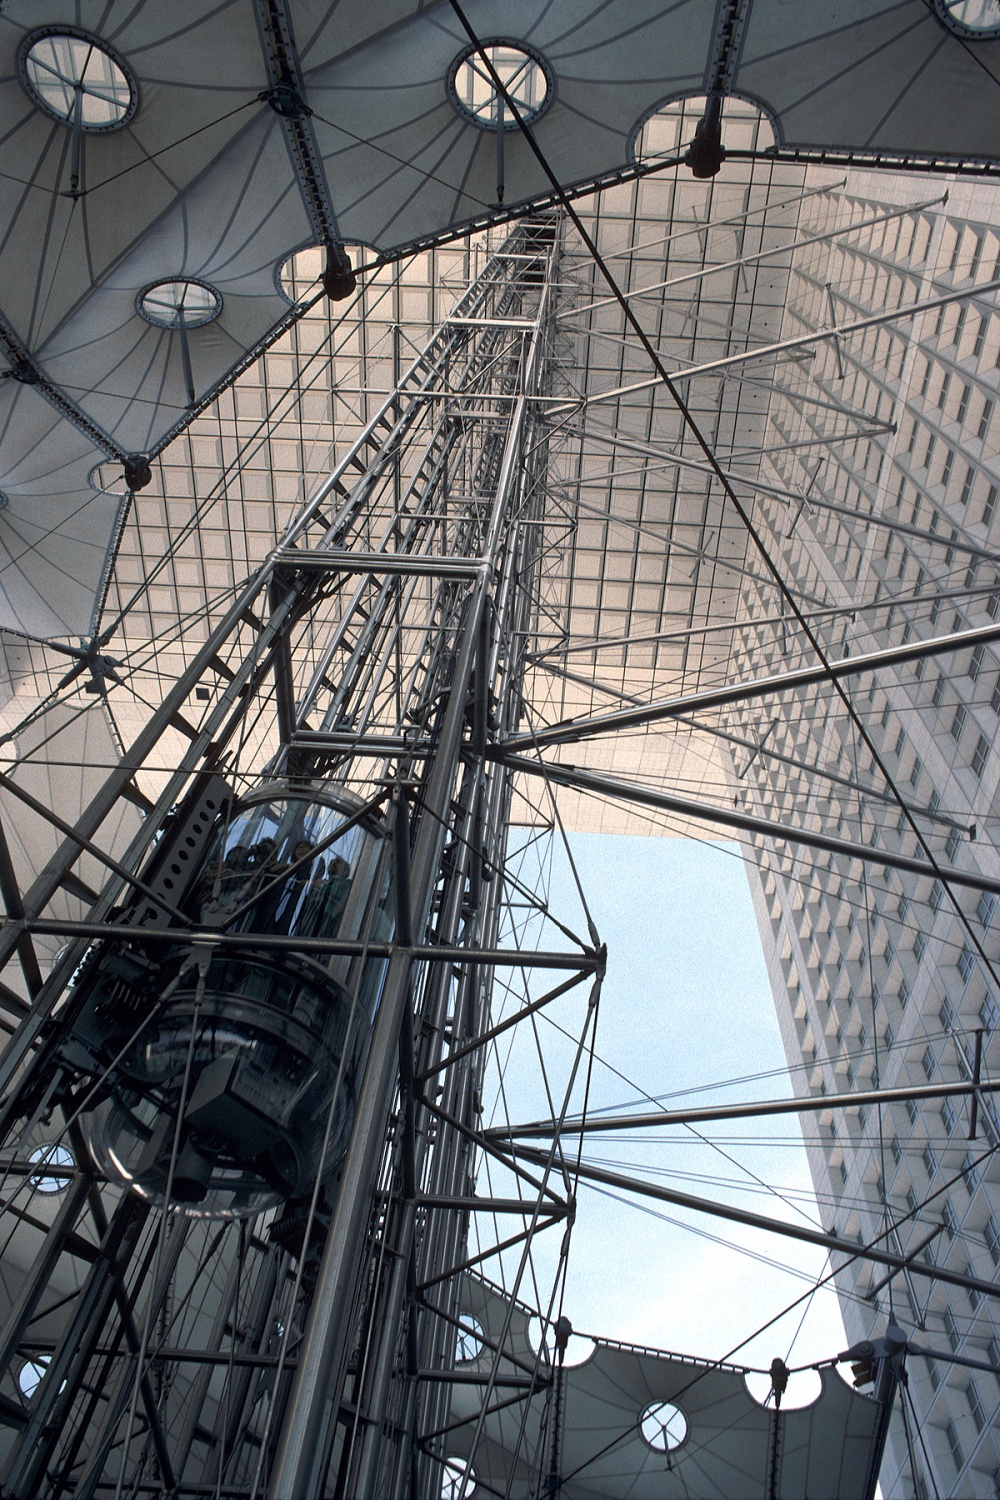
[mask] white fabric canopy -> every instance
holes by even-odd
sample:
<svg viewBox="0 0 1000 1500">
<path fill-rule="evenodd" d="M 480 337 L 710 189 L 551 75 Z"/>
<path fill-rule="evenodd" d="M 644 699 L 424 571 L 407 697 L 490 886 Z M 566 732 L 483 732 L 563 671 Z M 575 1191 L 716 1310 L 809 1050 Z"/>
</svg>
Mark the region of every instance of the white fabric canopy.
<svg viewBox="0 0 1000 1500">
<path fill-rule="evenodd" d="M 562 1424 L 557 1444 L 561 1496 L 571 1500 L 688 1500 L 759 1500 L 769 1492 L 786 1500 L 861 1500 L 874 1492 L 882 1406 L 879 1402 L 849 1387 L 832 1367 L 820 1371 L 821 1393 L 809 1406 L 780 1412 L 778 1442 L 774 1445 L 774 1410 L 752 1399 L 742 1369 L 596 1339 L 590 1357 L 555 1376 L 547 1361 L 539 1365 L 538 1382 L 561 1377 Z M 544 1390 L 486 1416 L 476 1442 L 478 1417 L 487 1393 L 491 1409 L 510 1401 L 512 1382 L 528 1383 L 535 1361 L 528 1310 L 488 1284 L 470 1276 L 463 1288 L 463 1314 L 481 1327 L 488 1347 L 456 1367 L 461 1384 L 453 1387 L 452 1420 L 459 1424 L 447 1435 L 447 1456 L 469 1460 L 486 1493 L 503 1493 L 514 1500 L 544 1492 L 553 1450 L 552 1400 Z M 666 1402 L 681 1414 L 672 1423 L 673 1447 L 655 1443 L 655 1427 L 642 1428 L 645 1413 Z M 495 1363 L 489 1344 L 504 1350 L 497 1363 L 497 1384 L 489 1393 L 485 1383 Z M 776 1450 L 777 1473 L 769 1471 Z"/>
<path fill-rule="evenodd" d="M 419 0 L 233 0 L 211 6 L 188 0 L 105 8 L 99 37 L 132 79 L 134 109 L 119 128 L 78 132 L 33 98 L 24 60 L 40 27 L 80 29 L 76 0 L 10 0 L 0 16 L 0 226 L 0 338 L 10 369 L 0 396 L 0 626 L 45 638 L 90 634 L 121 500 L 95 491 L 90 471 L 103 459 L 157 451 L 188 422 L 193 405 L 203 405 L 294 312 L 279 286 L 280 267 L 292 250 L 321 239 L 360 244 L 385 257 L 498 216 L 496 132 L 470 121 L 449 94 L 449 76 L 469 41 L 450 5 Z M 716 87 L 756 99 L 772 118 L 779 153 L 1000 167 L 1000 39 L 953 31 L 925 0 L 747 0 L 734 6 L 706 0 L 504 0 L 502 34 L 540 58 L 551 81 L 549 102 L 532 128 L 561 185 L 573 189 L 633 171 L 636 133 L 664 101 Z M 143 320 L 136 303 L 146 287 L 169 278 L 206 282 L 223 300 L 218 319 L 181 334 Z M 517 130 L 505 133 L 503 173 L 507 208 L 549 197 L 550 183 Z M 491 0 L 467 0 L 465 11 L 478 37 L 495 40 L 499 12 Z"/>
</svg>

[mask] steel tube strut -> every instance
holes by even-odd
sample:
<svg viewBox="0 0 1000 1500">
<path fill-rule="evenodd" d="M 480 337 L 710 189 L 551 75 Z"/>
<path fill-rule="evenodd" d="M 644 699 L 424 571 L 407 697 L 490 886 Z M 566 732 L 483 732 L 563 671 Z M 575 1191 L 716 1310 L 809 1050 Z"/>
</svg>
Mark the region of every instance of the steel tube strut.
<svg viewBox="0 0 1000 1500">
<path fill-rule="evenodd" d="M 931 1084 L 859 1091 L 840 1095 L 822 1095 L 755 1101 L 749 1103 L 611 1116 L 590 1116 L 585 1120 L 567 1120 L 561 1124 L 552 1120 L 489 1129 L 483 1132 L 485 1138 L 495 1141 L 549 1138 L 556 1134 L 575 1137 L 588 1134 L 667 1126 L 681 1126 L 792 1114 L 821 1113 L 828 1109 L 846 1109 L 882 1104 L 904 1103 L 909 1100 L 974 1097 L 977 1090 L 990 1093 L 1000 1092 L 1000 1080 L 986 1083 Z"/>
<path fill-rule="evenodd" d="M 861 523 L 926 542 L 931 545 L 993 562 L 1000 561 L 996 551 L 941 531 L 936 532 L 892 519 L 879 513 L 862 510 L 736 472 L 731 468 L 722 468 L 720 461 L 720 468 L 728 483 L 799 506 L 830 512 Z M 714 477 L 717 471 L 707 462 L 610 431 L 599 431 L 583 425 L 568 429 L 586 440 L 655 460 L 656 467 L 674 467 Z M 594 511 L 613 523 L 630 524 L 627 518 L 619 518 L 611 511 L 598 510 L 595 506 Z M 839 435 L 837 440 L 868 437 L 868 432 Z M 887 598 L 879 602 L 883 608 L 894 600 Z M 728 463 L 744 456 L 729 454 Z M 833 440 L 820 437 L 815 442 L 828 443 Z M 768 449 L 767 454 L 780 450 Z M 894 430 L 887 424 L 886 430 Z"/>
<path fill-rule="evenodd" d="M 399 1039 L 411 994 L 415 949 L 407 948 L 392 953 L 333 1218 L 319 1273 L 268 1492 L 271 1500 L 303 1500 L 321 1492 L 332 1427 L 339 1411 L 352 1325 L 351 1314 L 360 1267 L 357 1247 L 361 1246 L 398 1069 Z M 494 567 L 505 539 L 509 505 L 516 491 L 529 400 L 523 393 L 514 404 L 494 496 L 487 545 L 478 559 L 463 622 L 461 640 L 436 753 L 431 765 L 410 863 L 410 905 L 414 934 L 422 934 L 427 927 L 448 824 L 448 814 L 459 766 L 474 671 L 481 646 L 481 622 L 489 600 Z"/>
<path fill-rule="evenodd" d="M 978 872 L 965 871 L 925 861 L 739 811 L 727 806 L 710 804 L 587 771 L 582 768 L 510 755 L 499 755 L 504 763 L 517 771 L 585 792 L 655 808 L 687 818 L 717 823 L 782 842 L 815 848 L 870 864 L 888 866 L 980 891 L 986 890 L 1000 894 L 1000 880 Z"/>
<path fill-rule="evenodd" d="M 624 294 L 628 301 L 694 281 L 700 281 L 712 275 L 753 265 L 769 259 L 792 253 L 903 217 L 910 213 L 924 211 L 947 202 L 947 194 L 937 198 L 876 215 L 830 230 L 693 271 L 647 286 L 641 286 Z M 617 304 L 616 297 L 610 296 L 563 310 L 556 314 L 557 320 L 569 319 L 587 312 Z"/>
<path fill-rule="evenodd" d="M 1000 279 L 995 279 L 978 286 L 925 299 L 892 310 L 778 341 L 697 365 L 670 371 L 670 378 L 675 383 L 728 370 L 752 361 L 828 341 L 908 318 L 1000 289 Z M 662 376 L 656 375 L 633 383 L 549 407 L 548 415 L 552 417 L 654 388 L 662 384 Z"/>
<path fill-rule="evenodd" d="M 851 657 L 847 657 L 758 679 L 651 703 L 576 720 L 513 737 L 498 747 L 500 753 L 574 742 L 605 733 L 613 733 L 704 710 L 722 707 L 829 681 L 834 681 L 933 656 L 971 648 L 1000 639 L 1000 624 L 993 624 Z"/>
<path fill-rule="evenodd" d="M 676 1206 L 791 1238 L 855 1258 L 859 1257 L 880 1264 L 960 1287 L 996 1299 L 1000 1299 L 1000 1287 L 997 1283 L 935 1266 L 912 1262 L 909 1257 L 882 1250 L 873 1245 L 866 1246 L 832 1233 L 809 1229 L 729 1205 L 704 1199 L 653 1183 L 639 1181 L 626 1175 L 573 1159 L 572 1173 L 583 1180 L 598 1183 Z M 547 1160 L 547 1154 L 534 1148 L 512 1145 L 510 1149 L 515 1158 L 540 1164 Z"/>
</svg>

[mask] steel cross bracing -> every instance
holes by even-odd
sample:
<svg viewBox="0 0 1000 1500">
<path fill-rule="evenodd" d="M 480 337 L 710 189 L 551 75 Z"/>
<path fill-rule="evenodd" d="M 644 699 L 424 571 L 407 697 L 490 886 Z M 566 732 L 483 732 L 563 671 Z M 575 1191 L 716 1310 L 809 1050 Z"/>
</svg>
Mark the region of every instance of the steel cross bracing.
<svg viewBox="0 0 1000 1500">
<path fill-rule="evenodd" d="M 552 216 L 522 223 L 441 326 L 267 559 L 234 599 L 44 870 L 24 892 L 2 858 L 7 921 L 0 933 L 5 1019 L 0 1210 L 6 1237 L 0 1365 L 0 1456 L 4 1497 L 215 1496 L 437 1495 L 452 1407 L 463 1272 L 489 1269 L 498 1244 L 512 1250 L 517 1293 L 535 1233 L 572 1221 L 572 1188 L 555 1144 L 540 1172 L 513 1166 L 482 1136 L 478 1116 L 489 1047 L 513 1025 L 583 986 L 581 1040 L 554 1103 L 577 1114 L 603 958 L 595 937 L 534 947 L 511 901 L 546 912 L 508 861 L 513 771 L 487 756 L 488 742 L 518 734 L 543 532 L 545 440 L 534 399 L 548 391 L 560 225 Z M 108 962 L 163 974 L 132 1014 L 126 1048 L 149 1037 L 180 986 L 194 985 L 184 1081 L 166 1124 L 166 1199 L 181 1178 L 181 1142 L 200 1012 L 224 954 L 237 962 L 329 966 L 345 977 L 378 963 L 381 991 L 347 1148 L 295 1197 L 258 1215 L 217 1219 L 157 1207 L 109 1178 L 87 1150 L 90 1112 L 112 1085 L 123 1053 L 97 1065 L 78 1050 L 88 978 Z M 393 894 L 382 929 L 293 939 L 255 920 L 284 873 L 237 908 L 243 924 L 205 918 L 205 904 L 164 884 L 156 860 L 210 794 L 225 801 L 272 782 L 290 795 L 333 788 L 355 800 L 336 828 L 374 834 L 373 881 Z M 74 868 L 86 850 L 105 863 L 107 883 L 77 919 L 50 916 L 53 895 L 87 890 Z M 101 828 L 124 797 L 141 802 L 147 814 L 124 852 L 105 853 Z M 189 746 L 153 805 L 136 782 L 178 729 Z M 497 970 L 524 976 L 524 1011 L 490 1016 Z M 47 976 L 34 940 L 55 932 L 67 945 Z M 494 1161 L 498 1188 L 474 1197 L 477 1152 Z M 525 1393 L 547 1389 L 545 1348 L 522 1376 Z M 484 1382 L 483 1409 L 508 1398 L 500 1366 Z M 208 707 L 195 711 L 201 684 L 212 684 Z"/>
</svg>

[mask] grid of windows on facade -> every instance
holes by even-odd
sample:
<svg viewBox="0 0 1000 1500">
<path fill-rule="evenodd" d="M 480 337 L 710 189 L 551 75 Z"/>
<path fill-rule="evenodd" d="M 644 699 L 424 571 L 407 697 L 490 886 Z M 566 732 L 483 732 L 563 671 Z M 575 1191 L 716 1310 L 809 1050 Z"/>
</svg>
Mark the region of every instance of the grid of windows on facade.
<svg viewBox="0 0 1000 1500">
<path fill-rule="evenodd" d="M 995 844 L 1000 723 L 1000 647 L 984 642 L 845 679 L 845 696 L 828 686 L 791 694 L 755 754 L 733 762 L 732 794 L 751 813 L 835 832 L 844 842 L 885 852 L 886 863 L 757 841 L 756 901 L 789 1059 L 815 1091 L 831 1096 L 871 1088 L 960 1088 L 1000 1067 L 1000 954 L 996 892 L 956 884 L 949 871 L 1000 877 Z M 989 556 L 999 551 L 1000 327 L 994 293 L 977 290 L 1000 277 L 1000 229 L 948 209 L 880 198 L 878 178 L 868 177 L 871 194 L 830 189 L 803 203 L 800 236 L 830 236 L 803 250 L 793 263 L 782 337 L 842 328 L 806 359 L 778 366 L 756 513 L 772 556 L 810 609 L 830 659 L 858 656 L 991 625 L 1000 617 L 1000 577 Z M 956 1093 L 830 1114 L 838 1127 L 808 1149 L 825 1223 L 869 1243 L 888 1227 L 900 1251 L 990 1284 L 1000 1263 L 1000 1116 L 992 1093 Z M 1000 1494 L 1000 1304 L 992 1296 L 911 1274 L 885 1284 L 861 1270 L 841 1280 L 848 1336 L 878 1336 L 891 1310 L 918 1342 L 983 1363 L 981 1373 L 940 1360 L 913 1361 L 909 1395 L 913 1419 L 933 1440 L 913 1450 L 895 1419 L 882 1478 L 884 1494 Z M 737 665 L 743 676 L 788 670 L 810 659 L 808 645 L 766 584 L 747 580 Z M 748 705 L 729 712 L 726 732 L 756 746 L 759 711 Z M 917 304 L 927 308 L 850 333 L 848 326 Z M 900 867 L 916 859 L 939 869 L 936 879 Z"/>
</svg>

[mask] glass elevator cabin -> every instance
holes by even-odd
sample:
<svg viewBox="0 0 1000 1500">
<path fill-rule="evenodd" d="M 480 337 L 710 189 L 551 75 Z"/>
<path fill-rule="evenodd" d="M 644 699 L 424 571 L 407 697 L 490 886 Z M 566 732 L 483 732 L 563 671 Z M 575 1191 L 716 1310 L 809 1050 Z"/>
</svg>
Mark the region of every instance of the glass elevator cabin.
<svg viewBox="0 0 1000 1500">
<path fill-rule="evenodd" d="M 335 788 L 269 783 L 237 802 L 218 791 L 215 817 L 192 834 L 190 810 L 181 810 L 153 857 L 144 885 L 165 894 L 193 934 L 188 942 L 174 921 L 164 928 L 152 899 L 130 914 L 130 925 L 149 925 L 152 941 L 104 942 L 89 955 L 76 981 L 78 1013 L 63 1051 L 78 1067 L 87 1053 L 95 1105 L 85 1114 L 87 1142 L 99 1168 L 147 1199 L 211 1217 L 243 1215 L 301 1195 L 336 1166 L 350 1130 L 357 1081 L 364 1063 L 387 960 L 366 951 L 393 935 L 389 865 L 384 830 L 351 795 Z M 330 952 L 333 939 L 351 951 Z"/>
</svg>

